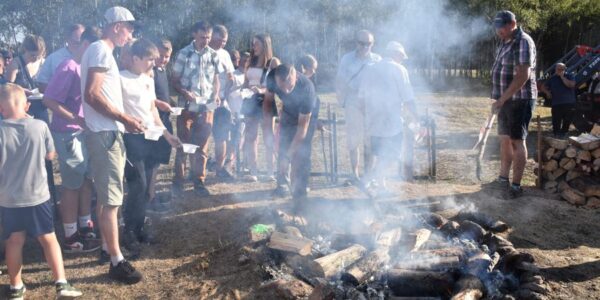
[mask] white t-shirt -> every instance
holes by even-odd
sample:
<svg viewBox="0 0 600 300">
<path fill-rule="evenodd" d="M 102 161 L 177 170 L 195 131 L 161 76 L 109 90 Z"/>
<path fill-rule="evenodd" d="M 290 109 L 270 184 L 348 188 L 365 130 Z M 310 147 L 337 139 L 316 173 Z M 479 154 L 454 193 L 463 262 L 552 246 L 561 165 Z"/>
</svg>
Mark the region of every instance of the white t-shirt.
<svg viewBox="0 0 600 300">
<path fill-rule="evenodd" d="M 72 53 L 65 47 L 64 47 L 52 53 L 45 59 L 44 63 L 41 68 L 36 77 L 36 81 L 40 83 L 47 84 L 49 83 L 58 66 L 64 61 L 68 59 L 72 58 Z"/>
<path fill-rule="evenodd" d="M 120 71 L 122 88 L 124 110 L 126 114 L 136 117 L 142 120 L 145 125 L 154 124 L 154 119 L 152 111 L 152 103 L 156 98 L 154 87 L 154 80 L 148 74 L 135 74 L 127 70 Z"/>
<path fill-rule="evenodd" d="M 124 126 L 119 122 L 105 116 L 98 112 L 87 103 L 84 91 L 86 84 L 88 73 L 88 68 L 95 67 L 105 69 L 104 76 L 104 80 L 101 87 L 101 94 L 118 110 L 123 112 L 123 105 L 120 76 L 118 66 L 110 48 L 102 39 L 91 44 L 85 52 L 82 58 L 81 65 L 81 85 L 84 115 L 87 127 L 93 132 L 108 131 L 124 131 Z"/>
<path fill-rule="evenodd" d="M 222 48 L 217 50 L 216 51 L 219 61 L 222 65 L 222 70 L 225 70 L 219 74 L 220 88 L 220 97 L 223 98 L 225 97 L 225 90 L 227 85 L 228 79 L 228 74 L 233 73 L 235 70 L 230 55 L 227 50 Z"/>
</svg>

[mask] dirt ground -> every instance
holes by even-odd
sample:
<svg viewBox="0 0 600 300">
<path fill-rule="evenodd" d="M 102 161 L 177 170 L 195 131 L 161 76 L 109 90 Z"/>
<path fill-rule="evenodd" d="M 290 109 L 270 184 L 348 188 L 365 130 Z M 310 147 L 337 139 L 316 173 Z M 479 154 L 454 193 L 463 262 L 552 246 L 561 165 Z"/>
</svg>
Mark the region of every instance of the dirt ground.
<svg viewBox="0 0 600 300">
<path fill-rule="evenodd" d="M 391 206 L 406 200 L 428 197 L 444 203 L 473 203 L 480 211 L 505 221 L 513 227 L 508 237 L 520 250 L 533 254 L 552 290 L 550 299 L 600 299 L 600 212 L 574 207 L 552 195 L 534 189 L 533 160 L 529 160 L 524 183 L 526 187 L 525 196 L 516 200 L 504 200 L 494 193 L 484 189 L 474 176 L 474 163 L 470 149 L 477 139 L 477 133 L 487 114 L 489 104 L 483 94 L 467 95 L 457 92 L 440 94 L 420 94 L 421 108 L 428 107 L 428 113 L 437 121 L 439 154 L 437 181 L 418 181 L 414 183 L 393 182 L 392 186 L 398 197 L 384 204 Z M 269 195 L 275 184 L 269 182 L 249 183 L 216 183 L 211 176 L 207 181 L 213 197 L 195 198 L 188 183 L 185 198 L 173 200 L 173 212 L 161 218 L 152 218 L 152 226 L 161 244 L 144 247 L 142 257 L 133 263 L 144 275 L 144 282 L 131 286 L 120 285 L 107 279 L 108 265 L 100 266 L 96 264 L 97 253 L 86 255 L 64 255 L 68 279 L 85 292 L 85 299 L 258 299 L 256 291 L 264 279 L 253 264 L 239 264 L 240 249 L 247 241 L 247 228 L 254 223 L 268 223 L 273 209 L 288 206 L 288 199 L 274 199 Z M 28 299 L 41 299 L 54 295 L 51 273 L 44 263 L 40 248 L 31 240 L 25 252 L 24 280 L 28 286 Z M 322 178 L 314 178 L 311 187 L 310 197 L 331 205 L 320 213 L 343 222 L 352 215 L 340 212 L 338 203 L 364 198 L 355 188 L 329 184 Z M 484 170 L 484 183 L 495 178 L 498 167 L 498 145 L 495 134 L 491 135 Z M 313 171 L 323 171 L 320 137 L 317 133 L 313 148 Z M 342 133 L 339 144 L 340 152 L 340 171 L 348 174 L 348 159 L 343 149 L 344 137 Z M 168 193 L 171 170 L 163 168 L 160 175 L 160 190 Z M 548 108 L 537 108 L 535 112 L 541 115 L 544 129 L 549 127 Z M 530 157 L 534 156 L 535 134 L 529 137 Z M 322 95 L 323 103 L 333 103 L 331 95 Z M 0 284 L 8 284 L 7 275 L 0 275 Z"/>
</svg>

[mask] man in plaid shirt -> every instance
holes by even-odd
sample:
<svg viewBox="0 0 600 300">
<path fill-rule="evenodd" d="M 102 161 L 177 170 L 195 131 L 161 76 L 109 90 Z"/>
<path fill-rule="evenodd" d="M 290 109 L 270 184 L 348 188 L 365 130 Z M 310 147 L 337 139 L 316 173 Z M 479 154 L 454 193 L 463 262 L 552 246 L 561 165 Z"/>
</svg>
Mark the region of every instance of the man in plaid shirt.
<svg viewBox="0 0 600 300">
<path fill-rule="evenodd" d="M 220 101 L 219 96 L 220 84 L 218 75 L 223 71 L 222 65 L 219 61 L 216 51 L 210 48 L 208 44 L 211 39 L 213 29 L 209 23 L 201 21 L 194 24 L 192 30 L 192 35 L 194 39 L 191 44 L 180 50 L 172 69 L 171 83 L 179 95 L 178 106 L 185 108 L 177 120 L 177 134 L 182 142 L 198 145 L 199 149 L 193 155 L 191 162 L 191 168 L 194 175 L 194 191 L 199 196 L 208 196 L 209 192 L 204 185 L 204 180 L 206 176 L 206 170 L 208 142 L 212 129 L 214 104 L 219 105 Z M 183 184 L 185 168 L 185 155 L 180 147 L 176 152 L 175 169 L 175 177 L 173 183 L 174 192 L 180 195 L 183 190 Z"/>
<path fill-rule="evenodd" d="M 508 197 L 516 198 L 522 195 L 523 191 L 520 185 L 527 157 L 526 139 L 537 93 L 535 74 L 536 62 L 536 52 L 534 40 L 517 25 L 515 14 L 509 11 L 501 11 L 496 14 L 494 21 L 496 33 L 502 42 L 498 50 L 492 70 L 492 99 L 496 100 L 491 109 L 498 113 L 498 132 L 501 142 L 501 163 L 500 174 L 494 185 L 504 188 L 508 187 Z M 511 164 L 513 171 L 512 184 L 509 185 L 509 175 Z"/>
</svg>

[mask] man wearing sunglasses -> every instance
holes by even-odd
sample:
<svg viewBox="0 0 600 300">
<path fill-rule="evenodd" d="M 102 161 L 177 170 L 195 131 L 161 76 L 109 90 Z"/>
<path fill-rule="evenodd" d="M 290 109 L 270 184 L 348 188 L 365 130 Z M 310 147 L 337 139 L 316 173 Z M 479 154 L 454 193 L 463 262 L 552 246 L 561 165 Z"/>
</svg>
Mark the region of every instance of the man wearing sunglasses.
<svg viewBox="0 0 600 300">
<path fill-rule="evenodd" d="M 360 30 L 355 34 L 356 48 L 343 56 L 339 65 L 336 80 L 336 89 L 338 101 L 345 109 L 345 119 L 346 123 L 348 148 L 350 152 L 350 157 L 353 177 L 345 183 L 348 185 L 354 185 L 359 184 L 359 167 L 360 147 L 364 142 L 365 119 L 364 118 L 364 105 L 365 99 L 358 98 L 358 89 L 364 72 L 367 67 L 382 59 L 379 55 L 371 52 L 374 41 L 373 34 L 366 30 Z"/>
<path fill-rule="evenodd" d="M 39 89 L 42 94 L 45 90 L 47 85 L 59 64 L 68 59 L 73 57 L 73 53 L 75 53 L 79 47 L 81 35 L 86 28 L 81 24 L 72 24 L 65 28 L 64 34 L 65 40 L 65 46 L 52 53 L 47 57 L 38 74 L 36 80 Z"/>
</svg>

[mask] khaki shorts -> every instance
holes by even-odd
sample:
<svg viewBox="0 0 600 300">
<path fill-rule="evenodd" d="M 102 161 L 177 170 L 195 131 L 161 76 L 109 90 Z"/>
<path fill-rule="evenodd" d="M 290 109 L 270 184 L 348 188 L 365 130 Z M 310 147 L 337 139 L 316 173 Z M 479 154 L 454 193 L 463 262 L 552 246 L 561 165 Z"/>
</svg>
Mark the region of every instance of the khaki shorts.
<svg viewBox="0 0 600 300">
<path fill-rule="evenodd" d="M 364 141 L 365 133 L 365 117 L 363 112 L 356 106 L 346 105 L 344 108 L 345 112 L 346 136 L 348 147 L 351 150 L 359 148 Z"/>
<path fill-rule="evenodd" d="M 86 177 L 90 178 L 88 165 L 88 154 L 87 149 L 84 143 L 84 133 L 79 134 L 59 132 L 52 132 L 53 139 L 58 156 L 59 168 L 63 187 L 72 190 L 76 190 L 81 187 Z"/>
<path fill-rule="evenodd" d="M 126 160 L 125 153 L 125 148 L 122 133 L 117 131 L 103 131 L 99 132 L 89 132 L 85 139 L 89 154 L 90 172 L 93 179 L 96 190 L 98 204 L 109 206 L 121 206 L 123 201 L 123 181 L 125 164 Z"/>
</svg>

